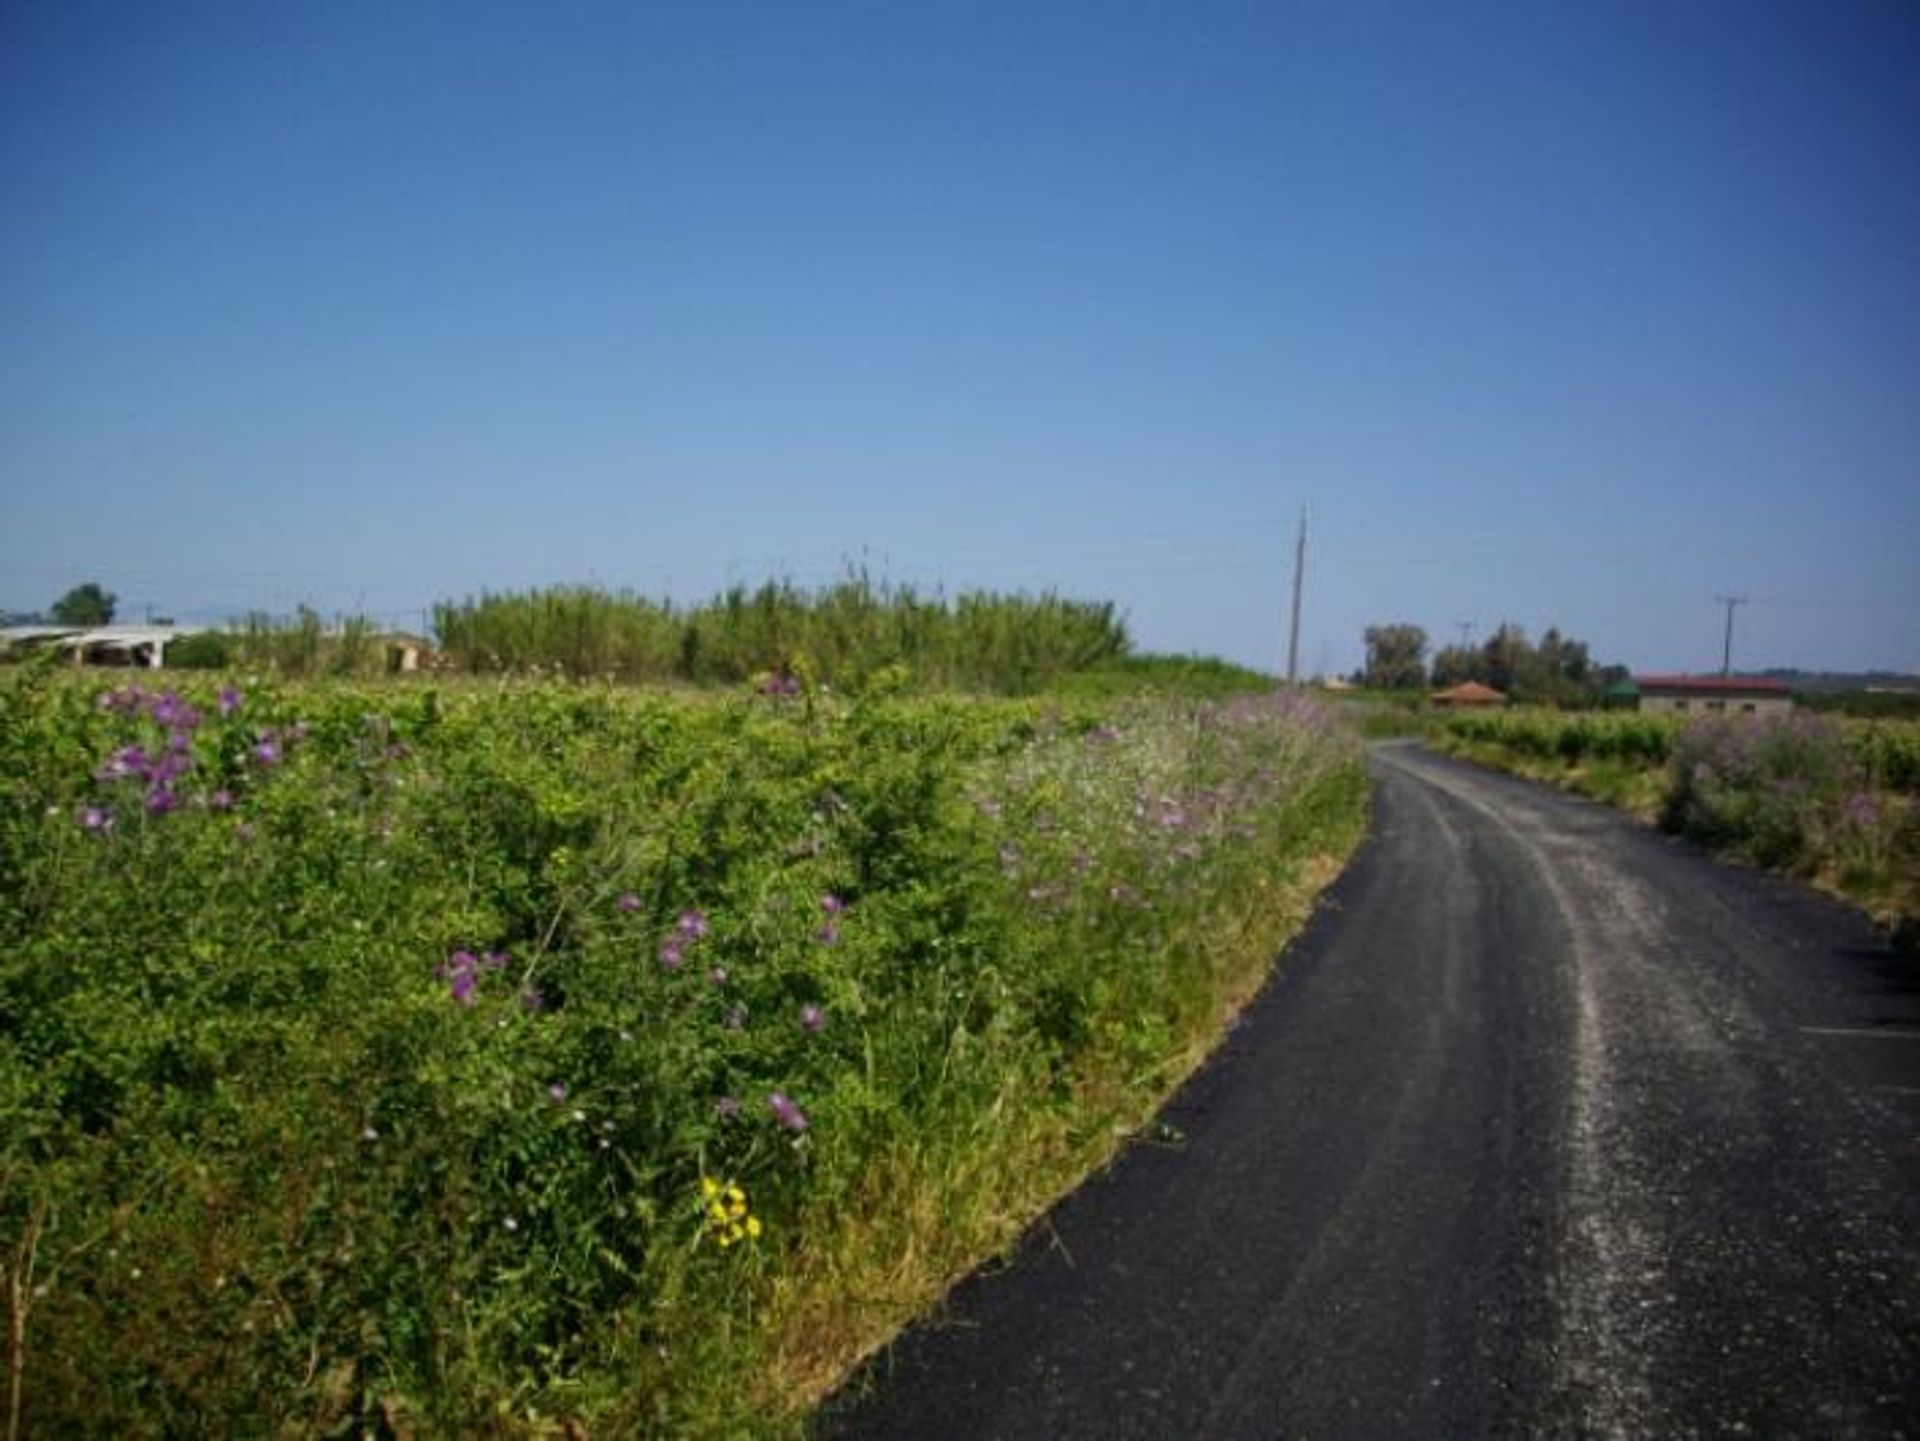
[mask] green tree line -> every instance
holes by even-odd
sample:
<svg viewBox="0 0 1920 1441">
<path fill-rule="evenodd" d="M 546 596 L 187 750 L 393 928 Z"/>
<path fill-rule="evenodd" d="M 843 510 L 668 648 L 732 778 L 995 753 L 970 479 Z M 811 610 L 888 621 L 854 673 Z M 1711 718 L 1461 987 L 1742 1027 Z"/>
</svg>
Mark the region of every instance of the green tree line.
<svg viewBox="0 0 1920 1441">
<path fill-rule="evenodd" d="M 1367 659 L 1363 680 L 1372 687 L 1393 690 L 1445 688 L 1472 681 L 1489 686 L 1520 702 L 1575 707 L 1600 704 L 1609 688 L 1629 676 L 1624 666 L 1596 664 L 1587 643 L 1563 634 L 1557 626 L 1549 626 L 1536 644 L 1519 625 L 1503 622 L 1481 646 L 1456 645 L 1440 649 L 1428 664 L 1426 631 L 1418 625 L 1403 622 L 1370 626 L 1365 632 Z"/>
</svg>

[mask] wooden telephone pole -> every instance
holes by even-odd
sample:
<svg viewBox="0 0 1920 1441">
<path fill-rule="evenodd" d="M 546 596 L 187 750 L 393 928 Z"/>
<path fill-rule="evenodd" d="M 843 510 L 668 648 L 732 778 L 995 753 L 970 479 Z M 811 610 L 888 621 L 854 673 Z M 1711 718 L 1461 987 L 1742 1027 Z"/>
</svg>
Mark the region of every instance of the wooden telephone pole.
<svg viewBox="0 0 1920 1441">
<path fill-rule="evenodd" d="M 1722 678 L 1730 674 L 1731 651 L 1734 611 L 1736 607 L 1748 603 L 1747 597 L 1717 596 L 1716 602 L 1727 607 L 1723 651 Z"/>
<path fill-rule="evenodd" d="M 1301 510 L 1293 581 L 1290 632 L 1287 659 L 1287 683 L 1290 687 L 1297 684 L 1297 664 L 1301 605 L 1307 535 L 1307 512 L 1304 505 Z"/>
</svg>

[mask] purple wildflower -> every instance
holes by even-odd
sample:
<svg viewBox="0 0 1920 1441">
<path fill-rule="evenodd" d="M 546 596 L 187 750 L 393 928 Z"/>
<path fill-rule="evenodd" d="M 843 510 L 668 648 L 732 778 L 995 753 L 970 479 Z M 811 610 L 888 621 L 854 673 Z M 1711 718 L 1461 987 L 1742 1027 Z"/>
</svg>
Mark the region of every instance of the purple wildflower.
<svg viewBox="0 0 1920 1441">
<path fill-rule="evenodd" d="M 477 967 L 477 958 L 470 952 L 463 950 L 452 952 L 435 971 L 436 978 L 445 978 L 461 971 L 474 971 Z"/>
<path fill-rule="evenodd" d="M 684 963 L 684 953 L 682 943 L 676 938 L 670 937 L 662 942 L 659 948 L 658 958 L 661 965 L 669 969 L 679 969 Z"/>
<path fill-rule="evenodd" d="M 229 686 L 221 689 L 218 696 L 218 710 L 223 717 L 231 715 L 241 707 L 243 697 L 239 691 Z"/>
<path fill-rule="evenodd" d="M 546 1092 L 548 1098 L 556 1104 L 564 1101 L 568 1093 L 568 1088 L 564 1083 L 556 1081 L 548 1085 Z"/>
<path fill-rule="evenodd" d="M 547 1004 L 544 995 L 536 989 L 530 987 L 523 990 L 520 995 L 520 1003 L 524 1011 L 530 1014 L 537 1014 L 543 1011 Z"/>
<path fill-rule="evenodd" d="M 190 731 L 199 725 L 202 717 L 197 710 L 173 692 L 169 691 L 154 701 L 150 713 L 153 720 L 162 727 L 179 731 Z"/>
<path fill-rule="evenodd" d="M 509 963 L 509 958 L 506 953 L 495 950 L 490 950 L 484 954 L 479 963 L 481 969 L 499 971 L 505 969 Z"/>
<path fill-rule="evenodd" d="M 810 1121 L 800 1106 L 782 1092 L 774 1091 L 768 1095 L 768 1105 L 779 1125 L 794 1132 L 803 1132 L 808 1129 Z"/>
<path fill-rule="evenodd" d="M 89 805 L 81 810 L 79 818 L 84 829 L 91 832 L 104 832 L 111 829 L 113 821 L 110 813 L 101 807 Z"/>
<path fill-rule="evenodd" d="M 818 1034 L 825 1026 L 825 1017 L 823 1009 L 817 1004 L 809 1003 L 802 1006 L 799 1013 L 799 1024 L 802 1030 L 810 1034 Z"/>
<path fill-rule="evenodd" d="M 639 911 L 643 906 L 640 897 L 635 893 L 629 891 L 621 894 L 615 903 L 620 912 L 631 913 Z"/>
<path fill-rule="evenodd" d="M 821 927 L 817 935 L 819 942 L 823 944 L 830 945 L 837 943 L 840 938 L 840 929 L 830 922 Z"/>
<path fill-rule="evenodd" d="M 165 783 L 150 788 L 145 799 L 145 809 L 152 814 L 164 814 L 176 809 L 179 803 L 177 795 Z"/>
<path fill-rule="evenodd" d="M 463 1006 L 474 1006 L 480 962 L 471 952 L 460 950 L 450 954 L 434 972 L 436 978 L 447 981 L 451 998 Z"/>
<path fill-rule="evenodd" d="M 252 749 L 251 753 L 256 762 L 264 767 L 270 767 L 279 763 L 282 758 L 282 749 L 277 742 L 269 738 L 262 738 Z"/>
<path fill-rule="evenodd" d="M 698 910 L 688 910 L 682 912 L 678 918 L 676 927 L 680 935 L 692 939 L 698 939 L 705 936 L 709 930 L 709 924 L 705 914 Z"/>
<path fill-rule="evenodd" d="M 820 905 L 822 910 L 829 915 L 839 914 L 846 909 L 846 903 L 841 897 L 833 893 L 827 893 L 821 897 Z"/>
<path fill-rule="evenodd" d="M 730 1095 L 722 1095 L 715 1100 L 714 1109 L 717 1116 L 722 1119 L 731 1119 L 739 1116 L 741 1105 L 737 1098 Z"/>
</svg>

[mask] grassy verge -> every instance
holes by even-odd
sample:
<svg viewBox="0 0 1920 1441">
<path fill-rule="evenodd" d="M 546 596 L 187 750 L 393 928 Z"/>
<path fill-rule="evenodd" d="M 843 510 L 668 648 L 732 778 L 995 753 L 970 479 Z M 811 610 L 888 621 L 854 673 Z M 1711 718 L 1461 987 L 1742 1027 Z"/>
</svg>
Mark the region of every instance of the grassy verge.
<svg viewBox="0 0 1920 1441">
<path fill-rule="evenodd" d="M 1920 910 L 1920 724 L 1886 720 L 1840 722 L 1804 713 L 1778 718 L 1705 718 L 1690 722 L 1629 714 L 1576 714 L 1522 710 L 1451 717 L 1435 726 L 1430 738 L 1440 749 L 1590 796 L 1743 861 L 1793 874 L 1860 906 L 1904 937 Z"/>
<path fill-rule="evenodd" d="M 810 1406 L 857 1358 L 1113 1150 L 1211 1045 L 1363 827 L 1365 785 L 1354 740 L 1299 701 L 834 699 L 797 687 L 738 697 L 668 696 L 573 685 L 279 687 L 214 681 L 182 694 L 92 684 L 29 667 L 0 679 L 0 1280 L 9 1319 L 8 1399 L 30 1435 L 774 1435 L 798 1432 Z"/>
</svg>

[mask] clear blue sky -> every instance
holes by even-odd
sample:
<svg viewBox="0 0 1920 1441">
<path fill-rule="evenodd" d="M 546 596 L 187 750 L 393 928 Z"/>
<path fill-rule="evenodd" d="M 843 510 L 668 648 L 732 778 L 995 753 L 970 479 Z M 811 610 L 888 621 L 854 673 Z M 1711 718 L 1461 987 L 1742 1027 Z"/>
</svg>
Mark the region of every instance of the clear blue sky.
<svg viewBox="0 0 1920 1441">
<path fill-rule="evenodd" d="M 1308 669 L 1353 667 L 1367 623 L 1559 625 L 1638 669 L 1717 668 L 1723 592 L 1741 593 L 1737 663 L 1920 670 L 1920 7 L 1905 0 L 1693 3 L 830 4 L 4 3 L 0 41 L 0 608 L 41 608 L 82 578 L 181 619 L 307 603 L 413 623 L 434 599 L 572 580 L 697 600 L 734 579 L 829 580 L 848 557 L 919 586 L 1045 588 L 1120 601 L 1141 644 L 1279 665 L 1296 513 L 1314 516 L 1301 658 Z"/>
</svg>

